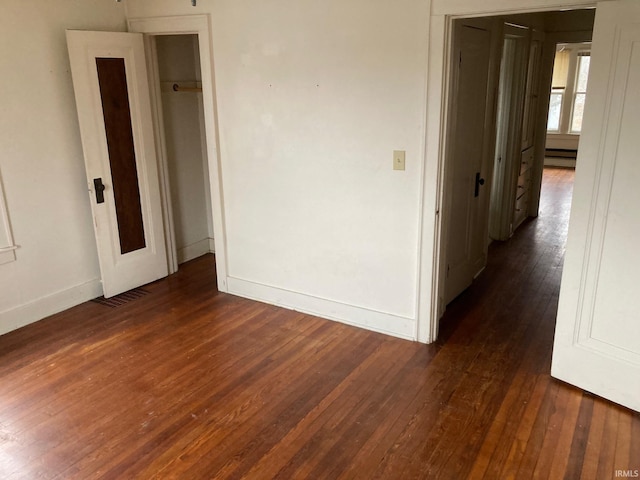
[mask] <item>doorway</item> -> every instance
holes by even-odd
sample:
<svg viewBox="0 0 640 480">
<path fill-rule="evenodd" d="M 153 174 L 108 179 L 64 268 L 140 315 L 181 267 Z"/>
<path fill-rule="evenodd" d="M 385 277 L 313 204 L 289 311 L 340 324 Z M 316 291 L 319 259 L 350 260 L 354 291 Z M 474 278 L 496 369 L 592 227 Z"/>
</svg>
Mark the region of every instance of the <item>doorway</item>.
<svg viewBox="0 0 640 480">
<path fill-rule="evenodd" d="M 215 252 L 213 218 L 212 213 L 202 95 L 200 56 L 196 34 L 179 35 L 160 35 L 153 37 L 156 52 L 162 116 L 161 130 L 164 134 L 165 157 L 164 174 L 164 194 L 167 198 L 168 211 L 164 215 L 170 227 L 170 236 L 167 240 L 169 270 L 172 274 L 180 264 L 205 254 Z"/>
<path fill-rule="evenodd" d="M 161 154 L 160 159 L 160 180 L 163 186 L 163 209 L 165 217 L 165 237 L 171 241 L 173 233 L 173 227 L 169 221 L 174 212 L 170 200 L 169 168 L 166 157 L 162 153 L 166 151 L 164 135 L 161 83 L 159 73 L 156 37 L 164 36 L 187 35 L 194 39 L 197 46 L 196 63 L 200 64 L 201 97 L 203 105 L 201 119 L 201 136 L 204 146 L 203 161 L 207 164 L 202 173 L 205 177 L 205 197 L 208 193 L 211 213 L 213 240 L 216 262 L 217 287 L 219 291 L 228 292 L 226 250 L 226 231 L 223 212 L 223 194 L 219 153 L 219 141 L 213 70 L 212 42 L 208 15 L 190 15 L 186 16 L 140 18 L 128 19 L 128 31 L 144 34 L 151 87 L 154 120 L 158 150 Z M 169 272 L 177 271 L 178 265 L 177 249 L 169 249 L 176 252 L 175 256 L 169 259 Z"/>
<path fill-rule="evenodd" d="M 452 298 L 449 272 L 452 250 L 455 259 L 456 245 L 475 241 L 477 249 L 486 248 L 492 240 L 506 241 L 527 218 L 538 216 L 545 153 L 544 149 L 553 61 L 556 45 L 567 38 L 590 37 L 593 29 L 594 10 L 578 10 L 562 12 L 550 12 L 453 20 L 451 30 L 453 34 L 448 78 L 450 79 L 448 116 L 450 121 L 444 147 L 445 155 L 443 190 L 443 226 L 441 234 L 438 319 Z M 478 73 L 478 78 L 493 77 L 493 84 L 487 88 L 487 92 L 498 91 L 493 106 L 494 116 L 484 118 L 484 129 L 494 135 L 491 155 L 494 160 L 490 169 L 481 172 L 481 177 L 490 178 L 491 203 L 477 205 L 487 210 L 465 213 L 475 215 L 475 221 L 483 224 L 476 230 L 490 232 L 482 238 L 459 238 L 451 232 L 450 225 L 455 225 L 457 212 L 455 205 L 471 191 L 472 179 L 457 183 L 450 172 L 460 170 L 454 157 L 460 138 L 457 133 L 463 126 L 458 119 L 463 118 L 465 123 L 474 123 L 469 117 L 473 112 L 467 110 L 463 116 L 456 108 L 458 57 L 456 42 L 459 25 L 481 20 L 491 28 L 493 35 L 502 39 L 495 46 L 499 60 L 485 68 L 498 70 L 493 75 L 484 71 Z M 571 31 L 557 31 L 559 25 L 571 25 Z M 476 277 L 482 269 L 475 268 Z"/>
</svg>

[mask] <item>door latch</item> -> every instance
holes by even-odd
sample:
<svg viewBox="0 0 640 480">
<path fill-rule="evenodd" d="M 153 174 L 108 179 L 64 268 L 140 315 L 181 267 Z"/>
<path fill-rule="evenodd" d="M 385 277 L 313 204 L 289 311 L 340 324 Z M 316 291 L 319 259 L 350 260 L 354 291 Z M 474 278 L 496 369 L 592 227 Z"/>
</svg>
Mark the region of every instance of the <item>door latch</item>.
<svg viewBox="0 0 640 480">
<path fill-rule="evenodd" d="M 478 197 L 479 195 L 479 190 L 480 186 L 484 185 L 485 181 L 485 179 L 480 177 L 480 172 L 476 172 L 475 182 L 475 186 L 474 197 Z"/>
<path fill-rule="evenodd" d="M 101 178 L 96 178 L 93 180 L 96 199 L 96 203 L 99 204 L 104 203 L 104 191 L 106 187 L 104 185 Z"/>
</svg>

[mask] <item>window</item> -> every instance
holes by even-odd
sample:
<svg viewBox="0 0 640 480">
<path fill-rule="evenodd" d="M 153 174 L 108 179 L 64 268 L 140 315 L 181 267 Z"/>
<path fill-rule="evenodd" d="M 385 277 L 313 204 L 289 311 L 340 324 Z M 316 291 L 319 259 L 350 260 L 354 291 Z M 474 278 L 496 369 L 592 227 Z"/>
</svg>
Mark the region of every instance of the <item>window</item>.
<svg viewBox="0 0 640 480">
<path fill-rule="evenodd" d="M 590 61 L 590 54 L 587 52 L 582 52 L 578 54 L 577 78 L 574 95 L 572 114 L 571 131 L 578 134 L 581 131 L 583 114 L 587 88 L 587 84 Z"/>
<path fill-rule="evenodd" d="M 552 86 L 550 96 L 549 111 L 547 129 L 549 133 L 568 134 L 579 134 L 582 126 L 582 120 L 587 89 L 587 84 L 590 61 L 590 44 L 564 44 L 558 46 L 554 63 Z"/>
<path fill-rule="evenodd" d="M 552 89 L 550 100 L 548 121 L 547 130 L 555 132 L 559 131 L 560 127 L 560 118 L 564 91 L 557 89 Z"/>
</svg>

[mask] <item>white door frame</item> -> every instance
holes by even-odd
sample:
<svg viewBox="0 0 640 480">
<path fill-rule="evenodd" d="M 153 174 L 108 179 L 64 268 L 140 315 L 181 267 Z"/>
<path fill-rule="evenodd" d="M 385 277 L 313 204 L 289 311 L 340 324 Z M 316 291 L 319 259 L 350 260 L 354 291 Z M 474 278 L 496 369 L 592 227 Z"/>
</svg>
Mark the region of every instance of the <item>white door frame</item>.
<svg viewBox="0 0 640 480">
<path fill-rule="evenodd" d="M 210 20 L 208 15 L 190 15 L 186 16 L 178 16 L 134 18 L 128 20 L 128 31 L 143 33 L 147 38 L 146 47 L 150 49 L 151 62 L 156 62 L 155 43 L 147 36 L 183 34 L 197 34 L 200 58 L 205 135 L 212 209 L 218 290 L 227 292 L 227 277 L 226 232 L 224 218 L 224 204 L 217 118 L 217 107 L 216 103 Z M 150 88 L 155 109 L 156 139 L 158 146 L 159 169 L 161 173 L 161 184 L 169 269 L 171 273 L 177 271 L 177 263 L 169 183 L 164 131 L 163 130 L 161 100 L 157 75 L 157 64 L 150 69 L 150 75 L 157 77 L 150 79 Z"/>
<path fill-rule="evenodd" d="M 542 12 L 564 9 L 578 9 L 594 7 L 596 2 L 578 2 L 571 0 L 513 0 L 509 2 L 502 0 L 489 0 L 481 3 L 476 0 L 432 0 L 429 30 L 429 54 L 427 78 L 426 145 L 424 155 L 420 257 L 420 285 L 418 299 L 417 338 L 419 342 L 430 343 L 437 339 L 439 319 L 444 309 L 440 298 L 443 290 L 446 255 L 443 234 L 443 215 L 442 211 L 446 162 L 447 108 L 449 101 L 449 83 L 450 73 L 449 60 L 452 41 L 452 22 L 459 18 Z"/>
</svg>

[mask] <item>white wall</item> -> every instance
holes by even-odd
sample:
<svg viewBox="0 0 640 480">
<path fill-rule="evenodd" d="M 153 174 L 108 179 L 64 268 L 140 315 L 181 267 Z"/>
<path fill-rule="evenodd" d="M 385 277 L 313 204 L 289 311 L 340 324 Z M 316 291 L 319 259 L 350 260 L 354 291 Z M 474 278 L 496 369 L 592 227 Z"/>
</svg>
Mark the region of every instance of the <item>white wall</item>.
<svg viewBox="0 0 640 480">
<path fill-rule="evenodd" d="M 480 14 L 576 5 L 573 0 L 400 0 L 316 0 L 233 1 L 201 0 L 192 8 L 188 0 L 126 0 L 121 4 L 107 0 L 84 1 L 74 0 L 3 2 L 1 14 L 4 93 L 0 160 L 15 239 L 22 246 L 17 261 L 0 267 L 0 323 L 28 322 L 74 300 L 80 301 L 97 288 L 98 268 L 84 183 L 80 145 L 64 42 L 64 28 L 123 29 L 122 7 L 129 17 L 210 14 L 219 122 L 218 127 L 230 291 L 415 339 L 417 316 L 422 327 L 418 337 L 425 341 L 433 332 L 436 274 L 432 255 L 438 246 L 438 191 L 445 14 Z M 397 149 L 407 150 L 407 171 L 393 172 L 390 154 Z M 54 301 L 38 311 L 39 300 L 53 295 Z"/>
<path fill-rule="evenodd" d="M 0 265 L 0 334 L 39 319 L 47 315 L 100 294 L 99 272 L 84 170 L 80 139 L 65 39 L 65 29 L 125 30 L 124 6 L 108 0 L 91 1 L 77 0 L 30 0 L 25 2 L 0 1 L 0 53 L 1 63 L 0 88 L 2 99 L 0 110 L 0 165 L 14 241 L 21 247 L 16 252 L 17 261 Z"/>
<path fill-rule="evenodd" d="M 203 124 L 202 113 L 202 94 L 193 92 L 175 92 L 171 86 L 175 83 L 187 87 L 195 87 L 200 78 L 199 55 L 197 48 L 197 37 L 190 35 L 173 35 L 156 37 L 159 75 L 162 86 L 162 102 L 168 165 L 176 245 L 179 264 L 209 252 L 213 251 L 213 227 L 211 219 L 210 195 L 207 188 L 209 175 L 206 166 L 206 154 L 203 148 L 201 129 Z"/>
<path fill-rule="evenodd" d="M 579 134 L 562 134 L 548 133 L 546 136 L 546 149 L 573 150 L 577 150 L 578 148 L 580 136 Z"/>
<path fill-rule="evenodd" d="M 380 320 L 368 327 L 410 337 L 415 334 L 421 164 L 423 155 L 425 76 L 427 48 L 428 7 L 422 0 L 361 0 L 317 2 L 309 0 L 243 1 L 200 1 L 194 9 L 188 1 L 127 0 L 128 17 L 194 14 L 211 14 L 228 255 L 229 290 L 362 325 L 370 316 Z M 392 171 L 392 150 L 406 150 L 407 171 Z M 357 308 L 358 312 L 339 312 L 344 305 Z"/>
</svg>

